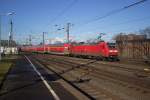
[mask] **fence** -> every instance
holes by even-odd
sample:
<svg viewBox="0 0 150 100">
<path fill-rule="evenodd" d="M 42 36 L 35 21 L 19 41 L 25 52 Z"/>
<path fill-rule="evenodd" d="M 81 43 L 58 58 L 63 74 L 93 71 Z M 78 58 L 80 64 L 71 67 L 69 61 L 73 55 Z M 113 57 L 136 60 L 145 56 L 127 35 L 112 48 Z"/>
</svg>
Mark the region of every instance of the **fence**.
<svg viewBox="0 0 150 100">
<path fill-rule="evenodd" d="M 147 39 L 143 40 L 136 40 L 122 41 L 117 41 L 116 44 L 117 42 L 117 47 L 119 51 L 119 56 L 123 58 L 130 58 L 139 59 L 143 59 L 145 57 L 150 57 L 150 39 Z"/>
</svg>

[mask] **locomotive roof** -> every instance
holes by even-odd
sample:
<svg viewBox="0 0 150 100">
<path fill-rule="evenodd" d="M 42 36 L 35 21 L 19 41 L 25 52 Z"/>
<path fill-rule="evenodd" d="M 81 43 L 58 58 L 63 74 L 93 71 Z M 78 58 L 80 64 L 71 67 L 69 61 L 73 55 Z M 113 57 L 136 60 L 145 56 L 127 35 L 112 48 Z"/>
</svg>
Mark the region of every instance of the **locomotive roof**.
<svg viewBox="0 0 150 100">
<path fill-rule="evenodd" d="M 97 42 L 93 42 L 89 43 L 81 42 L 77 43 L 73 43 L 73 45 L 94 45 L 98 44 L 102 42 L 103 42 L 105 41 L 101 41 Z"/>
</svg>

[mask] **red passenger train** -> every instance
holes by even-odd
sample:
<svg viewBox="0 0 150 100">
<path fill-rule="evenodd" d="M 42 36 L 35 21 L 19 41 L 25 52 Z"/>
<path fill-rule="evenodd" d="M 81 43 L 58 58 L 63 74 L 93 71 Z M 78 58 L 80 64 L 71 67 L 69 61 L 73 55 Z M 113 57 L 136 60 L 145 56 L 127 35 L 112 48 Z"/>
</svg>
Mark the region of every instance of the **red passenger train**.
<svg viewBox="0 0 150 100">
<path fill-rule="evenodd" d="M 52 45 L 36 46 L 30 46 L 22 47 L 21 50 L 27 52 L 39 52 L 43 53 L 58 54 L 72 56 L 78 56 L 83 57 L 94 58 L 110 60 L 118 60 L 118 51 L 115 46 L 115 43 L 110 43 L 102 42 L 98 42 L 100 43 L 90 44 L 70 44 L 56 45 Z"/>
</svg>

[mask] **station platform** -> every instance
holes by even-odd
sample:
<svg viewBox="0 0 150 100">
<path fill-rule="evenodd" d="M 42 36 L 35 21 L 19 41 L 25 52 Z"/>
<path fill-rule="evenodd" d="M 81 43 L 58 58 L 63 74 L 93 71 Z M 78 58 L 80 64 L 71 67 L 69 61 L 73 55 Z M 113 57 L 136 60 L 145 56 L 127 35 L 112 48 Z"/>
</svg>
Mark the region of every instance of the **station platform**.
<svg viewBox="0 0 150 100">
<path fill-rule="evenodd" d="M 28 60 L 25 56 L 21 56 L 16 60 L 15 64 L 10 71 L 7 76 L 6 80 L 5 80 L 1 90 L 0 91 L 0 100 L 77 100 L 77 98 L 62 86 L 57 80 L 59 80 L 59 77 L 52 73 L 48 73 L 46 70 L 41 67 L 37 65 L 35 66 L 34 67 L 36 67 L 36 70 L 34 69 L 32 64 Z M 37 70 L 38 72 L 38 73 L 36 72 Z M 39 74 L 40 72 L 40 76 Z"/>
</svg>

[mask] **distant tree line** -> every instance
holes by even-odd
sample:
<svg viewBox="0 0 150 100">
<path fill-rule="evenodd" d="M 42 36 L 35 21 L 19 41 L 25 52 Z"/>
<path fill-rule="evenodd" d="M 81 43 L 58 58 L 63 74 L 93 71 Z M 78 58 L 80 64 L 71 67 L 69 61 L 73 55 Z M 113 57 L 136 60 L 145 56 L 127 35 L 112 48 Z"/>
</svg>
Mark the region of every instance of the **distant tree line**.
<svg viewBox="0 0 150 100">
<path fill-rule="evenodd" d="M 137 32 L 132 33 L 128 34 L 121 32 L 123 33 L 120 33 L 113 37 L 113 40 L 119 41 L 123 41 L 134 40 L 139 40 L 146 39 L 150 39 L 150 27 L 147 27 L 147 28 L 140 30 Z"/>
<path fill-rule="evenodd" d="M 146 58 L 150 58 L 150 27 L 147 27 L 147 28 L 140 30 L 137 32 L 127 34 L 125 33 L 120 33 L 113 37 L 115 38 L 112 39 L 116 40 L 116 47 L 118 48 L 119 52 L 119 56 L 125 58 L 132 58 L 136 59 L 134 58 L 144 59 L 146 56 Z"/>
<path fill-rule="evenodd" d="M 146 35 L 146 38 L 150 39 L 150 26 L 146 28 L 139 31 L 140 34 L 145 35 Z"/>
</svg>

